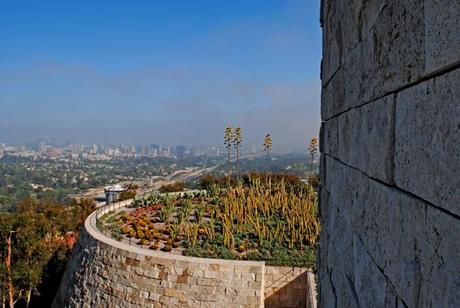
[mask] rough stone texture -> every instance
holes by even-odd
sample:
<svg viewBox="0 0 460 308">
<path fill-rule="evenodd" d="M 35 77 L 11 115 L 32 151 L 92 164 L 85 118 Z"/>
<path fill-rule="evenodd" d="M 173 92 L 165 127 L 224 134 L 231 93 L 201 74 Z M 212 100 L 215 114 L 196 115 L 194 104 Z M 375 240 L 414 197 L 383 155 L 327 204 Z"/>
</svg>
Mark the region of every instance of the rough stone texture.
<svg viewBox="0 0 460 308">
<path fill-rule="evenodd" d="M 414 82 L 422 76 L 425 68 L 424 37 L 424 7 L 422 0 L 391 1 L 376 1 L 372 4 L 366 4 L 370 2 L 356 0 L 351 2 L 360 3 L 359 9 L 354 9 L 354 18 L 359 21 L 357 26 L 361 33 L 359 42 L 352 44 L 353 48 L 344 44 L 349 36 L 355 37 L 354 31 L 344 28 L 339 36 L 333 29 L 337 24 L 348 24 L 348 17 L 344 20 L 339 19 L 358 6 L 345 5 L 346 0 L 336 1 L 324 0 L 325 5 L 331 6 L 330 12 L 331 16 L 327 16 L 323 31 L 324 41 L 327 45 L 327 36 L 330 30 L 338 37 L 333 44 L 324 46 L 323 57 L 329 57 L 329 50 L 339 49 L 338 56 L 343 59 L 341 65 L 329 80 L 325 78 L 323 73 L 323 86 L 321 112 L 324 120 L 355 107 L 370 102 L 404 86 L 409 82 Z M 327 62 L 323 59 L 322 72 L 328 71 Z M 329 30 L 328 20 L 332 25 Z M 349 50 L 344 56 L 344 50 Z M 334 44 L 338 45 L 337 49 Z"/>
<path fill-rule="evenodd" d="M 310 307 L 315 307 L 310 288 L 316 288 L 314 281 L 306 276 L 311 273 L 307 268 L 265 266 L 265 262 L 237 261 L 188 257 L 144 249 L 126 244 L 107 237 L 96 229 L 96 217 L 101 217 L 107 212 L 124 206 L 127 202 L 120 202 L 100 209 L 88 217 L 78 243 L 68 264 L 53 305 L 55 307 L 263 307 L 266 299 L 268 307 L 304 307 L 308 301 Z M 264 279 L 267 274 L 268 282 Z"/>
<path fill-rule="evenodd" d="M 395 181 L 398 186 L 417 195 L 430 202 L 460 216 L 460 94 L 460 68 L 440 76 L 426 81 L 398 93 L 396 107 L 397 111 L 396 126 Z"/>
<path fill-rule="evenodd" d="M 394 130 L 394 99 L 391 94 L 371 104 L 368 104 L 345 113 L 331 119 L 325 123 L 324 133 L 326 136 L 323 152 L 333 156 L 345 163 L 359 169 L 370 176 L 378 179 L 387 183 L 392 183 L 393 179 Z"/>
<path fill-rule="evenodd" d="M 448 237 L 451 233 L 453 237 L 460 234 L 460 224 L 457 219 L 438 210 L 421 200 L 401 192 L 396 188 L 387 186 L 371 179 L 359 171 L 344 165 L 332 158 L 326 157 L 325 162 L 327 176 L 323 193 L 328 195 L 322 197 L 322 203 L 327 202 L 328 208 L 322 208 L 323 231 L 327 234 L 337 232 L 340 239 L 334 242 L 325 241 L 325 245 L 331 245 L 342 252 L 332 253 L 343 263 L 357 262 L 347 260 L 347 256 L 353 256 L 351 244 L 353 236 L 357 236 L 362 242 L 375 264 L 394 287 L 401 300 L 411 307 L 416 307 L 423 303 L 441 303 L 446 299 L 459 301 L 458 291 L 460 287 L 460 243 Z M 341 227 L 332 225 L 332 229 L 327 228 L 335 219 L 336 212 L 340 213 L 345 221 L 340 222 Z M 376 291 L 381 288 L 375 285 Z M 439 288 L 440 283 L 444 288 Z"/>
<path fill-rule="evenodd" d="M 412 0 L 406 1 L 322 0 L 323 45 L 322 79 L 321 180 L 320 216 L 322 224 L 319 258 L 319 305 L 325 307 L 460 307 L 460 160 L 460 32 L 459 1 Z"/>
<path fill-rule="evenodd" d="M 459 61 L 458 57 L 458 53 L 460 49 L 460 1 L 456 0 L 441 0 L 431 1 L 425 0 L 425 33 L 426 41 L 425 45 L 426 61 L 426 73 L 430 73 L 451 65 Z"/>
</svg>

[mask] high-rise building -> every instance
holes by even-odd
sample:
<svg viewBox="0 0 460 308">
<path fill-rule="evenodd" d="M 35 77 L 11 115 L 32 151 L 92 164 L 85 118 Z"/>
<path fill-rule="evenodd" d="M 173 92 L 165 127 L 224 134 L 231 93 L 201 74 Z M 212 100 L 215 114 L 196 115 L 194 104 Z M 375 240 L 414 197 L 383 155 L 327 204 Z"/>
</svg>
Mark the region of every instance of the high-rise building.
<svg viewBox="0 0 460 308">
<path fill-rule="evenodd" d="M 45 151 L 46 147 L 46 145 L 44 141 L 40 141 L 38 144 L 38 151 L 39 153 L 43 153 Z"/>
<path fill-rule="evenodd" d="M 147 147 L 145 145 L 141 145 L 140 148 L 140 154 L 143 156 L 147 155 Z"/>
<path fill-rule="evenodd" d="M 176 145 L 175 152 L 175 156 L 179 159 L 183 159 L 185 156 L 186 151 L 186 147 L 183 145 L 178 145 L 177 147 Z"/>
</svg>

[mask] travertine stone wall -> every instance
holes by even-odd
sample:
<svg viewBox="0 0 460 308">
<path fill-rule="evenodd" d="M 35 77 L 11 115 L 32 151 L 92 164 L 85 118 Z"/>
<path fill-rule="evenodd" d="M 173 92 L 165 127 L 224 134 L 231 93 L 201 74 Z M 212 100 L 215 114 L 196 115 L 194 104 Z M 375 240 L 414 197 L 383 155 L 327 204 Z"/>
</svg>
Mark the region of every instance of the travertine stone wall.
<svg viewBox="0 0 460 308">
<path fill-rule="evenodd" d="M 96 218 L 131 203 L 123 201 L 99 209 L 87 218 L 78 243 L 69 262 L 53 305 L 55 307 L 217 307 L 264 307 L 307 307 L 316 308 L 316 285 L 313 272 L 307 268 L 268 266 L 263 262 L 237 261 L 188 257 L 144 249 L 117 241 L 104 235 L 97 229 Z"/>
<path fill-rule="evenodd" d="M 68 265 L 53 306 L 58 307 L 262 307 L 264 297 L 264 280 L 265 266 L 263 262 L 253 262 L 209 259 L 178 256 L 134 247 L 116 241 L 98 233 L 91 221 L 92 215 L 87 220 L 76 248 Z"/>
<path fill-rule="evenodd" d="M 321 130 L 321 223 L 319 278 L 320 307 L 381 307 L 386 306 L 431 307 L 460 307 L 460 41 L 460 0 L 408 0 L 404 1 L 322 0 L 321 21 L 323 29 L 322 92 L 321 114 L 323 122 Z"/>
</svg>

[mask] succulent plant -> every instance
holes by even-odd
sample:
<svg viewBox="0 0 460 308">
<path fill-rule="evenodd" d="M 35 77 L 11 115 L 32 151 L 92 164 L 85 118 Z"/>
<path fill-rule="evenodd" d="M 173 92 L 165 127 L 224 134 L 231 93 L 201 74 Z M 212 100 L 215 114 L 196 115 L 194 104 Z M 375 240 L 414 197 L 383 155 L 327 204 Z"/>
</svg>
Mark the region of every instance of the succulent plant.
<svg viewBox="0 0 460 308">
<path fill-rule="evenodd" d="M 158 250 L 160 247 L 160 243 L 158 242 L 156 242 L 150 246 L 150 249 L 154 250 Z"/>
<path fill-rule="evenodd" d="M 143 246 L 150 244 L 148 243 L 150 242 L 146 239 L 141 239 L 139 242 L 140 245 Z"/>
</svg>

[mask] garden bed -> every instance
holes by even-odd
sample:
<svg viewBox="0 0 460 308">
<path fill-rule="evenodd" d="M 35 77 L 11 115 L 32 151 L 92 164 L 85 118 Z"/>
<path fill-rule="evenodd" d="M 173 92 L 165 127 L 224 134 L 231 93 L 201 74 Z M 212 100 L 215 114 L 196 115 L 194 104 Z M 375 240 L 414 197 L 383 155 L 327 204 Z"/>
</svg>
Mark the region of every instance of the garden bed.
<svg viewBox="0 0 460 308">
<path fill-rule="evenodd" d="M 270 179 L 250 178 L 234 187 L 212 186 L 208 191 L 174 195 L 152 195 L 146 198 L 135 199 L 130 207 L 121 209 L 116 212 L 109 212 L 98 220 L 97 225 L 98 229 L 118 240 L 145 248 L 190 256 L 238 260 L 263 260 L 269 265 L 281 265 L 315 267 L 316 243 L 319 232 L 319 222 L 317 216 L 317 194 L 314 188 L 305 184 L 286 184 L 283 180 L 272 183 Z"/>
</svg>

